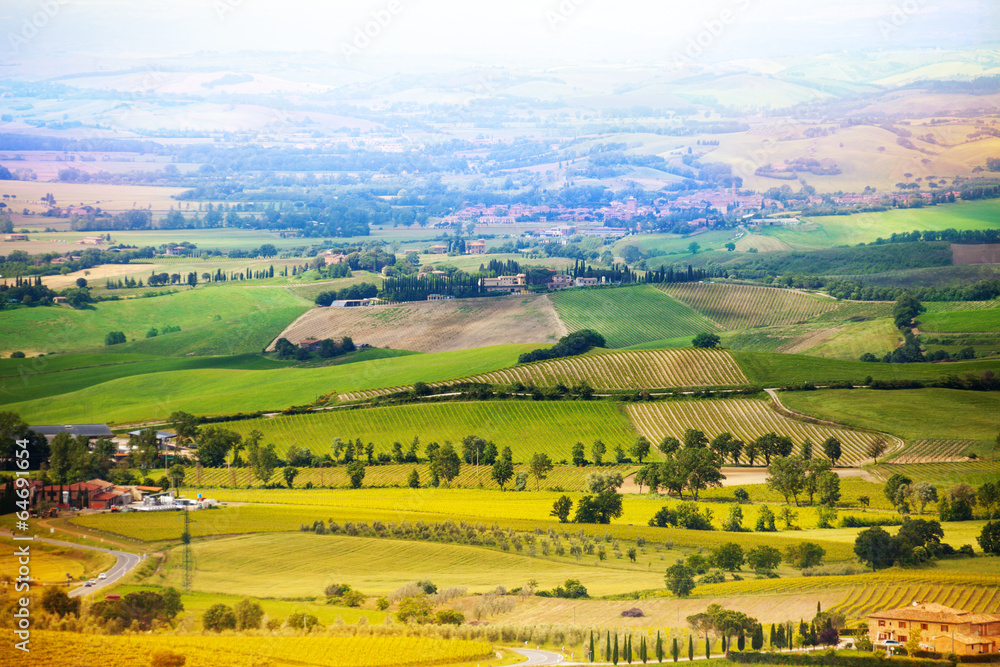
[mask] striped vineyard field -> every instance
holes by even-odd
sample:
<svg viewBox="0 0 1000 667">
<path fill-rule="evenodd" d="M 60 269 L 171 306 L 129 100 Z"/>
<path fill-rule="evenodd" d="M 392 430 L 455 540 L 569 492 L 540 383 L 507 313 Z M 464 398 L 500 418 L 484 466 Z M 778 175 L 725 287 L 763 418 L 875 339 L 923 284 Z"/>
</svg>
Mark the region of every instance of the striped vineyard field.
<svg viewBox="0 0 1000 667">
<path fill-rule="evenodd" d="M 627 405 L 626 409 L 637 431 L 656 444 L 668 435 L 681 439 L 686 429 L 702 430 L 710 440 L 720 433 L 728 431 L 746 443 L 770 432 L 792 438 L 797 452 L 805 440 L 810 440 L 814 447 L 813 456 L 822 456 L 819 445 L 830 437 L 836 437 L 842 443 L 843 457 L 838 463 L 847 464 L 866 460 L 865 447 L 876 435 L 844 428 L 797 421 L 773 411 L 769 402 L 755 399 L 724 399 L 707 401 L 684 401 Z"/>
<path fill-rule="evenodd" d="M 253 478 L 249 468 L 234 468 L 230 471 L 224 468 L 203 469 L 199 472 L 190 466 L 186 471 L 184 485 L 190 488 L 245 488 L 251 485 L 259 485 L 260 481 Z M 430 479 L 429 465 L 425 463 L 380 465 L 367 467 L 364 482 L 366 488 L 406 487 L 411 471 L 416 470 L 421 484 L 426 484 Z M 295 488 L 303 488 L 308 482 L 319 488 L 346 488 L 350 487 L 345 465 L 335 467 L 319 468 L 299 468 L 299 473 L 294 482 Z M 556 465 L 542 483 L 544 489 L 557 489 L 569 491 L 583 491 L 585 487 L 585 477 L 595 469 L 591 467 L 583 468 L 567 465 Z M 500 488 L 490 475 L 490 466 L 484 464 L 478 467 L 463 463 L 460 473 L 451 483 L 452 488 L 481 488 L 495 490 Z M 637 470 L 637 465 L 625 465 L 604 466 L 600 470 L 618 472 L 625 478 Z M 516 475 L 521 472 L 530 473 L 527 465 L 517 463 L 514 467 Z M 534 479 L 529 477 L 528 491 L 534 491 Z M 273 477 L 280 480 L 280 471 Z M 512 481 L 506 488 L 512 488 Z"/>
<path fill-rule="evenodd" d="M 689 336 L 718 330 L 717 326 L 689 307 L 652 286 L 640 285 L 607 289 L 581 289 L 556 292 L 549 296 L 561 320 L 570 331 L 592 329 L 603 335 L 609 348 L 621 348 L 665 339 Z"/>
<path fill-rule="evenodd" d="M 70 667 L 113 664 L 119 667 L 148 667 L 152 653 L 167 651 L 186 657 L 186 665 L 211 665 L 215 667 L 243 667 L 249 665 L 316 667 L 376 667 L 456 664 L 493 658 L 492 646 L 483 642 L 420 637 L 379 636 L 339 637 L 308 636 L 304 637 L 246 636 L 236 637 L 185 635 L 162 636 L 134 635 L 92 635 L 68 632 L 36 631 L 39 635 L 21 664 L 51 667 Z"/>
<path fill-rule="evenodd" d="M 1000 576 L 989 574 L 938 572 L 931 570 L 899 570 L 843 576 L 823 576 L 721 583 L 695 587 L 694 595 L 704 597 L 752 597 L 768 595 L 802 595 L 839 590 L 844 592 L 844 598 L 828 611 L 842 613 L 849 619 L 863 617 L 875 610 L 897 608 L 918 600 L 934 602 L 975 612 L 992 612 L 1000 602 Z"/>
<path fill-rule="evenodd" d="M 451 381 L 435 383 L 431 386 L 446 386 L 460 382 L 470 382 L 509 385 L 519 382 L 525 385 L 552 386 L 559 384 L 569 387 L 585 381 L 597 390 L 619 390 L 741 385 L 750 383 L 729 352 L 719 350 L 673 349 L 612 352 L 583 355 L 517 366 Z M 341 401 L 363 400 L 381 394 L 407 389 L 407 387 L 395 387 L 377 390 L 346 393 L 339 396 Z"/>
<path fill-rule="evenodd" d="M 898 455 L 892 459 L 892 464 L 908 464 L 967 461 L 966 453 L 978 444 L 976 440 L 953 439 L 925 439 L 913 441 Z"/>
<path fill-rule="evenodd" d="M 617 444 L 628 450 L 636 436 L 627 417 L 611 402 L 557 402 L 493 401 L 482 403 L 445 403 L 330 411 L 292 416 L 283 416 L 229 423 L 226 427 L 245 436 L 254 428 L 264 434 L 264 443 L 274 443 L 279 454 L 283 456 L 292 445 L 323 455 L 329 452 L 333 437 L 374 443 L 376 453 L 392 451 L 393 442 L 398 441 L 406 448 L 416 435 L 420 440 L 420 456 L 428 443 L 449 441 L 460 449 L 462 439 L 470 435 L 477 435 L 495 443 L 499 450 L 508 445 L 512 449 L 515 462 L 526 462 L 536 451 L 545 453 L 556 462 L 570 459 L 572 445 L 579 441 L 588 446 L 599 437 L 612 452 Z"/>
<path fill-rule="evenodd" d="M 955 462 L 920 463 L 898 464 L 892 463 L 879 465 L 870 472 L 885 481 L 895 473 L 902 474 L 916 481 L 928 481 L 937 485 L 952 486 L 961 483 L 966 483 L 976 487 L 988 482 L 1000 482 L 1000 462 L 992 461 L 963 461 Z"/>
<path fill-rule="evenodd" d="M 849 591 L 844 601 L 832 608 L 830 612 L 840 612 L 847 618 L 862 618 L 875 611 L 903 607 L 918 601 L 935 603 L 976 613 L 994 613 L 1000 603 L 1000 590 L 995 584 L 990 586 L 944 585 L 929 583 L 915 582 L 907 584 L 853 586 Z"/>
<path fill-rule="evenodd" d="M 790 324 L 809 319 L 837 308 L 837 300 L 818 297 L 786 289 L 757 286 L 710 283 L 682 283 L 661 286 L 663 291 L 702 314 L 725 330 L 734 330 L 752 327 Z"/>
</svg>

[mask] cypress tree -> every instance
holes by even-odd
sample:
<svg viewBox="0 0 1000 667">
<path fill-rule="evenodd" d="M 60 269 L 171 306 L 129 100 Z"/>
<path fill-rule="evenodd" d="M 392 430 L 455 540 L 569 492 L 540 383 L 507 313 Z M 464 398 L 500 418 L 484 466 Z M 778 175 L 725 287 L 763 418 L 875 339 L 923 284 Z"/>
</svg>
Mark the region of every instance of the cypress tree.
<svg viewBox="0 0 1000 667">
<path fill-rule="evenodd" d="M 590 662 L 594 662 L 594 648 L 595 650 L 594 642 L 594 638 L 593 631 L 590 632 L 589 649 L 589 658 Z"/>
<path fill-rule="evenodd" d="M 769 648 L 775 648 L 777 635 L 776 634 L 776 629 L 774 624 L 772 622 L 770 629 L 769 644 Z"/>
<path fill-rule="evenodd" d="M 705 645 L 705 651 L 706 659 L 710 659 L 711 657 L 711 645 L 708 636 L 706 636 Z"/>
<path fill-rule="evenodd" d="M 764 642 L 762 626 L 758 623 L 754 628 L 752 637 L 751 646 L 753 650 L 758 651 L 763 648 Z"/>
<path fill-rule="evenodd" d="M 737 647 L 740 652 L 744 651 L 745 647 L 745 636 L 742 631 L 738 636 Z"/>
<path fill-rule="evenodd" d="M 619 646 L 617 632 L 615 635 L 615 640 L 613 645 L 612 660 L 613 664 L 618 665 L 619 650 Z"/>
<path fill-rule="evenodd" d="M 644 664 L 647 663 L 648 657 L 646 639 L 644 635 L 641 639 L 640 648 L 640 658 Z"/>
<path fill-rule="evenodd" d="M 689 642 L 688 651 L 689 661 L 693 660 L 694 654 L 693 635 L 689 635 Z"/>
<path fill-rule="evenodd" d="M 679 645 L 678 641 L 675 636 L 672 641 L 671 651 L 671 655 L 674 663 L 678 662 L 679 656 Z M 662 662 L 662 658 L 660 661 Z"/>
<path fill-rule="evenodd" d="M 605 661 L 610 661 L 611 657 L 610 631 L 606 636 L 606 644 L 604 657 Z"/>
<path fill-rule="evenodd" d="M 626 635 L 626 659 L 629 665 L 631 664 L 633 655 L 632 646 L 632 639 L 631 635 Z"/>
</svg>

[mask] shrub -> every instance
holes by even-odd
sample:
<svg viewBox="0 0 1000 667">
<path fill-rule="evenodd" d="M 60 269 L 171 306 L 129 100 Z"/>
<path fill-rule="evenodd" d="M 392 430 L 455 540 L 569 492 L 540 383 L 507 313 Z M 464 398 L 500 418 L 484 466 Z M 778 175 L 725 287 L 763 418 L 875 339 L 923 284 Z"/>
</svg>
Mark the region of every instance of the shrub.
<svg viewBox="0 0 1000 667">
<path fill-rule="evenodd" d="M 640 618 L 645 616 L 641 609 L 634 607 L 621 612 L 621 617 L 636 618 Z"/>
<path fill-rule="evenodd" d="M 365 595 L 359 591 L 353 590 L 343 595 L 341 598 L 341 603 L 348 607 L 359 607 L 364 604 L 365 600 L 367 599 Z"/>
<path fill-rule="evenodd" d="M 461 625 L 465 620 L 464 614 L 458 611 L 450 609 L 438 611 L 435 618 L 438 625 Z"/>
<path fill-rule="evenodd" d="M 186 657 L 182 655 L 168 651 L 156 651 L 151 656 L 150 667 L 183 667 L 186 663 Z"/>
<path fill-rule="evenodd" d="M 237 618 L 232 608 L 220 603 L 212 606 L 203 614 L 202 620 L 204 629 L 211 631 L 220 632 L 227 629 L 235 629 L 237 624 Z"/>
</svg>

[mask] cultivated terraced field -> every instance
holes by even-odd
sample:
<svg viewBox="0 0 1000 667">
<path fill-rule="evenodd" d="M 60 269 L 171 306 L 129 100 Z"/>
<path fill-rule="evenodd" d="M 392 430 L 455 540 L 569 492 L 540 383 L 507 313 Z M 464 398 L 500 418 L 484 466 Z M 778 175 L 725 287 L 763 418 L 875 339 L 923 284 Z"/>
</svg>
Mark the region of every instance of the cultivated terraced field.
<svg viewBox="0 0 1000 667">
<path fill-rule="evenodd" d="M 726 400 L 691 401 L 633 404 L 625 407 L 636 429 L 656 444 L 668 435 L 681 439 L 686 429 L 702 430 L 710 439 L 722 432 L 727 431 L 746 442 L 770 432 L 792 438 L 797 451 L 806 438 L 814 444 L 814 456 L 819 456 L 818 446 L 829 437 L 835 437 L 842 442 L 843 454 L 840 464 L 858 463 L 868 459 L 863 452 L 866 446 L 875 436 L 871 434 L 842 428 L 796 421 L 775 412 L 768 401 L 752 399 L 724 399 Z"/>
<path fill-rule="evenodd" d="M 426 352 L 439 352 L 516 343 L 551 344 L 568 333 L 546 295 L 497 297 L 434 302 L 416 302 L 397 305 L 366 308 L 314 308 L 287 327 L 280 335 L 295 343 L 308 337 L 317 339 L 351 337 L 356 344 Z"/>
<path fill-rule="evenodd" d="M 599 437 L 611 452 L 617 444 L 627 450 L 636 437 L 628 420 L 614 404 L 606 402 L 563 402 L 497 401 L 484 403 L 452 403 L 345 410 L 235 422 L 226 427 L 245 435 L 255 428 L 263 433 L 265 442 L 274 443 L 280 456 L 292 445 L 307 448 L 320 455 L 329 453 L 333 437 L 374 443 L 375 452 L 390 452 L 395 440 L 407 447 L 415 436 L 419 436 L 422 447 L 433 441 L 442 444 L 448 440 L 459 448 L 464 437 L 474 435 L 493 441 L 499 449 L 510 445 L 516 462 L 526 462 L 534 452 L 545 452 L 556 462 L 570 459 L 572 445 L 579 441 L 588 446 Z"/>
<path fill-rule="evenodd" d="M 885 481 L 895 473 L 902 474 L 916 481 L 928 481 L 937 485 L 948 487 L 961 483 L 965 483 L 977 487 L 987 482 L 1000 482 L 1000 462 L 990 461 L 965 461 L 963 462 L 928 463 L 894 464 L 879 465 L 871 472 Z"/>
<path fill-rule="evenodd" d="M 979 443 L 977 441 L 957 439 L 948 440 L 944 439 L 926 439 L 922 440 L 916 440 L 907 445 L 904 451 L 892 459 L 893 464 L 904 464 L 942 462 L 958 462 L 968 460 L 965 454 Z"/>
<path fill-rule="evenodd" d="M 717 350 L 676 349 L 672 350 L 648 350 L 602 353 L 529 364 L 466 378 L 466 381 L 500 384 L 518 383 L 551 386 L 561 383 L 568 387 L 585 380 L 593 387 L 601 389 L 624 389 L 711 386 L 748 384 L 747 378 L 728 352 Z"/>
<path fill-rule="evenodd" d="M 584 381 L 597 390 L 617 390 L 739 385 L 750 383 L 729 352 L 717 350 L 673 349 L 612 352 L 602 352 L 517 366 L 449 381 L 434 383 L 439 386 L 446 386 L 460 382 L 472 382 L 507 385 L 519 382 L 525 385 L 552 386 L 559 384 L 570 387 Z M 339 396 L 342 401 L 359 400 L 407 388 L 393 387 L 384 389 L 346 393 Z"/>
<path fill-rule="evenodd" d="M 718 327 L 690 308 L 652 286 L 642 285 L 609 289 L 567 290 L 550 295 L 560 318 L 570 331 L 592 329 L 602 334 L 611 348 L 627 347 L 653 341 L 695 335 L 702 332 L 718 331 Z"/>
<path fill-rule="evenodd" d="M 751 327 L 783 325 L 806 320 L 837 308 L 839 304 L 836 300 L 814 296 L 791 290 L 757 286 L 708 283 L 683 283 L 662 286 L 663 291 L 702 314 L 724 330 L 733 330 Z"/>
</svg>

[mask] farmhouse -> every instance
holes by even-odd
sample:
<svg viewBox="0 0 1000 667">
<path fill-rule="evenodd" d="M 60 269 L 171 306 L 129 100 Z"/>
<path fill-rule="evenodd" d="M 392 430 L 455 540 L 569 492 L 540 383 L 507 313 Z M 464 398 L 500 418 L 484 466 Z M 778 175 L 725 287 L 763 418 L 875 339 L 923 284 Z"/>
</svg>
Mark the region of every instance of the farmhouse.
<svg viewBox="0 0 1000 667">
<path fill-rule="evenodd" d="M 515 292 L 522 291 L 527 285 L 527 275 L 522 273 L 515 276 L 500 276 L 496 278 L 482 278 L 480 284 L 489 292 L 500 291 Z"/>
<path fill-rule="evenodd" d="M 556 274 L 551 277 L 548 283 L 548 289 L 553 290 L 564 289 L 572 287 L 574 282 L 572 276 L 565 274 Z"/>
<path fill-rule="evenodd" d="M 367 307 L 377 305 L 381 303 L 381 300 L 376 298 L 367 298 L 363 299 L 343 300 L 333 301 L 330 306 L 332 308 Z"/>
<path fill-rule="evenodd" d="M 430 254 L 444 254 L 448 252 L 448 246 L 444 245 L 434 245 L 429 248 Z"/>
<path fill-rule="evenodd" d="M 156 440 L 157 448 L 161 451 L 174 447 L 174 441 L 177 436 L 175 432 L 156 430 Z M 137 437 L 142 434 L 143 430 L 139 429 L 128 432 L 128 435 Z"/>
<path fill-rule="evenodd" d="M 328 266 L 331 265 L 337 265 L 343 263 L 347 261 L 347 256 L 343 254 L 335 254 L 331 251 L 327 251 L 323 253 L 324 265 Z"/>
<path fill-rule="evenodd" d="M 579 277 L 575 279 L 575 287 L 590 287 L 597 286 L 599 282 L 598 278 L 593 278 Z"/>
<path fill-rule="evenodd" d="M 427 299 L 429 301 L 441 301 L 452 300 L 455 298 L 451 295 L 430 294 Z"/>
<path fill-rule="evenodd" d="M 486 242 L 482 239 L 478 241 L 471 241 L 466 244 L 466 250 L 469 255 L 484 255 L 486 251 Z"/>
<path fill-rule="evenodd" d="M 7 241 L 27 241 L 28 239 L 27 234 L 8 234 L 5 239 Z"/>
<path fill-rule="evenodd" d="M 299 340 L 298 347 L 304 350 L 312 352 L 313 351 L 318 351 L 321 345 L 322 341 L 317 339 L 311 338 Z"/>
<path fill-rule="evenodd" d="M 996 653 L 1000 650 L 1000 615 L 974 613 L 947 607 L 937 603 L 915 602 L 910 606 L 874 613 L 869 616 L 869 636 L 875 646 L 890 640 L 905 644 L 914 633 L 919 633 L 920 647 L 940 653 L 953 653 L 957 655 Z"/>
<path fill-rule="evenodd" d="M 91 236 L 85 237 L 81 240 L 77 242 L 80 244 L 91 245 L 103 245 L 105 241 L 104 237 L 96 236 Z"/>
</svg>

